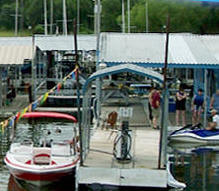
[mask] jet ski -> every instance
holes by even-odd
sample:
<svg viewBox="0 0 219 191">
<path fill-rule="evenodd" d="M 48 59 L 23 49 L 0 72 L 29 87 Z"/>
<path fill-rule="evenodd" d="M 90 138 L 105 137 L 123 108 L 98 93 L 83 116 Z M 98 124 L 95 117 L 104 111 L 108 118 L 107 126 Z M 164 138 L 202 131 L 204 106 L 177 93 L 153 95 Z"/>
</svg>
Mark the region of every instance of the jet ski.
<svg viewBox="0 0 219 191">
<path fill-rule="evenodd" d="M 180 128 L 181 129 L 176 130 L 169 135 L 168 138 L 172 143 L 172 141 L 176 142 L 193 143 L 215 144 L 219 144 L 219 130 L 208 130 L 200 128 L 203 126 L 200 124 L 196 124 L 198 125 L 193 126 L 190 124 L 184 127 Z"/>
</svg>

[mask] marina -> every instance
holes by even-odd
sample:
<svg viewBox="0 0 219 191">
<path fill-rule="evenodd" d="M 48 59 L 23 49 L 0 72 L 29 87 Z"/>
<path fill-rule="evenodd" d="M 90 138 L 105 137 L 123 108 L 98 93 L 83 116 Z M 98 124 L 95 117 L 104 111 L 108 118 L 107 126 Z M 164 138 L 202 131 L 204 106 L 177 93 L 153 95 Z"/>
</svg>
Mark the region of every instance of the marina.
<svg viewBox="0 0 219 191">
<path fill-rule="evenodd" d="M 72 191 L 124 190 L 129 191 L 142 190 L 159 190 L 214 191 L 218 190 L 219 164 L 218 134 L 217 123 L 212 114 L 213 100 L 219 87 L 219 67 L 218 51 L 219 35 L 200 35 L 189 33 L 170 33 L 169 14 L 167 20 L 167 24 L 161 33 L 125 33 L 126 29 L 122 26 L 122 32 L 100 32 L 100 0 L 96 0 L 95 5 L 95 35 L 89 35 L 78 34 L 79 20 L 74 22 L 74 35 L 67 35 L 66 13 L 63 13 L 63 35 L 59 35 L 58 30 L 56 35 L 47 35 L 45 22 L 45 35 L 32 35 L 32 37 L 0 37 L 0 115 L 1 119 L 0 124 L 0 183 L 5 191 L 31 190 Z M 200 89 L 205 93 L 200 98 L 202 103 L 200 108 L 193 108 L 195 96 Z M 197 109 L 200 114 L 200 125 L 194 121 L 194 113 Z M 65 131 L 66 127 L 71 127 L 72 132 Z M 71 120 L 70 124 L 59 119 Z M 124 11 L 121 17 L 124 23 L 125 17 Z M 68 185 L 68 189 L 57 185 Z M 213 129 L 206 129 L 210 123 Z M 65 6 L 65 1 L 63 1 L 63 11 Z"/>
</svg>

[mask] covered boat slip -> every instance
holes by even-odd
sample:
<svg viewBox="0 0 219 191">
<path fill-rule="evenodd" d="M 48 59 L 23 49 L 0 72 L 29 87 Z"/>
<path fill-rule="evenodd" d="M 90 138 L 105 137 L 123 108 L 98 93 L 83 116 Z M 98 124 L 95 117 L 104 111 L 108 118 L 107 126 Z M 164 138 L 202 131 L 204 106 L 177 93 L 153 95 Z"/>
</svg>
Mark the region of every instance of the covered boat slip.
<svg viewBox="0 0 219 191">
<path fill-rule="evenodd" d="M 118 132 L 116 130 L 108 129 L 102 129 L 102 124 L 91 131 L 91 137 L 89 153 L 84 161 L 84 167 L 79 167 L 79 184 L 86 184 L 99 183 L 105 185 L 127 186 L 146 187 L 156 187 L 165 188 L 167 185 L 167 174 L 166 169 L 158 169 L 159 147 L 160 131 L 152 129 L 149 125 L 143 105 L 139 104 L 140 105 L 131 105 L 130 108 L 133 108 L 133 117 L 129 121 L 129 130 L 131 130 L 132 143 L 130 152 L 131 158 L 130 160 L 122 161 L 117 160 L 113 153 L 113 149 Z M 104 106 L 102 109 L 103 113 L 110 113 L 111 111 L 115 111 L 119 113 L 119 107 L 110 107 Z M 119 118 L 117 124 L 119 130 L 121 128 L 122 119 Z"/>
</svg>

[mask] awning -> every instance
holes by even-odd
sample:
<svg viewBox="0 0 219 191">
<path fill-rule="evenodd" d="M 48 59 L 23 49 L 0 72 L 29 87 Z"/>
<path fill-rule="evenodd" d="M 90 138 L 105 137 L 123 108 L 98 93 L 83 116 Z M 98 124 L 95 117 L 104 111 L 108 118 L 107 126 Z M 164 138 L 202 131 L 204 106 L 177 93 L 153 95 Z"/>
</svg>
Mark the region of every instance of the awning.
<svg viewBox="0 0 219 191">
<path fill-rule="evenodd" d="M 163 83 L 164 78 L 162 77 L 164 76 L 159 73 L 150 69 L 149 69 L 139 66 L 131 64 L 122 64 L 120 65 L 115 66 L 104 68 L 106 69 L 99 70 L 92 74 L 86 81 L 83 87 L 83 92 L 84 94 L 86 90 L 88 85 L 91 81 L 101 77 L 106 77 L 104 76 L 111 75 L 126 72 L 137 74 L 141 76 L 144 76 L 153 79 L 159 83 Z"/>
<path fill-rule="evenodd" d="M 24 45 L 1 45 L 0 48 L 0 66 L 3 65 L 3 66 L 8 65 L 22 65 L 24 62 L 24 60 L 28 60 L 32 59 L 32 46 Z"/>
<path fill-rule="evenodd" d="M 165 49 L 166 33 L 101 33 L 101 42 L 100 57 L 99 62 L 103 62 L 110 66 L 127 63 L 138 64 L 136 65 L 147 67 L 157 67 L 164 68 L 165 53 Z M 182 33 L 171 33 L 169 37 L 168 68 L 212 68 L 219 69 L 219 35 L 198 35 Z"/>
</svg>

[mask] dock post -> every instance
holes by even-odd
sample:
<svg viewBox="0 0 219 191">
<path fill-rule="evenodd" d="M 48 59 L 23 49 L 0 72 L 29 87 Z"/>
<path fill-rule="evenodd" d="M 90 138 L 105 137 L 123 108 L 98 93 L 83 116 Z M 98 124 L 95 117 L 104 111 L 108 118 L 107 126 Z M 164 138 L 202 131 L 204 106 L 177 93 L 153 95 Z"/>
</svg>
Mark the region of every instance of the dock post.
<svg viewBox="0 0 219 191">
<path fill-rule="evenodd" d="M 204 101 L 205 105 L 204 110 L 204 127 L 207 127 L 207 106 L 206 108 L 207 104 L 207 87 L 208 89 L 207 85 L 207 81 L 208 71 L 206 68 L 204 71 Z"/>
<path fill-rule="evenodd" d="M 74 39 L 75 55 L 76 55 L 75 62 L 76 77 L 77 91 L 77 103 L 78 115 L 77 113 L 78 121 L 79 132 L 80 142 L 80 165 L 83 166 L 83 149 L 82 134 L 81 119 L 81 115 L 80 111 L 81 113 L 80 104 L 80 89 L 79 85 L 80 87 L 79 80 L 79 69 L 78 56 L 77 39 L 77 24 L 75 19 L 74 22 Z"/>
<path fill-rule="evenodd" d="M 168 55 L 169 37 L 170 17 L 170 16 L 168 12 L 167 19 L 166 35 L 165 52 L 165 59 L 163 71 L 164 78 L 163 87 L 163 102 L 161 122 L 160 138 L 159 155 L 158 167 L 160 170 L 160 168 L 165 166 L 167 161 L 166 157 L 167 151 L 167 125 L 168 117 L 169 93 L 167 87 L 167 82 L 166 84 L 167 78 L 168 59 Z"/>
<path fill-rule="evenodd" d="M 32 77 L 32 82 L 31 87 L 32 85 L 31 91 L 32 92 L 30 92 L 32 96 L 31 96 L 34 101 L 36 98 L 36 70 L 35 55 L 35 37 L 33 34 L 32 41 L 32 75 L 31 73 Z"/>
</svg>

